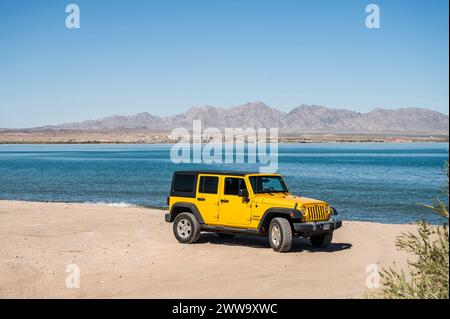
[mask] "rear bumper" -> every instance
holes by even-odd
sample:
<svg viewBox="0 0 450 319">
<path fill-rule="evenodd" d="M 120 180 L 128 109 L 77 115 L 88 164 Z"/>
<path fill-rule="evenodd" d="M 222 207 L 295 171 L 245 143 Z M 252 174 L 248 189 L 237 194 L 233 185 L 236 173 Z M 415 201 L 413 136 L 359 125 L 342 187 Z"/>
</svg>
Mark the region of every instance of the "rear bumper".
<svg viewBox="0 0 450 319">
<path fill-rule="evenodd" d="M 171 222 L 172 222 L 171 214 L 170 213 L 166 213 L 165 216 L 165 221 L 170 223 Z"/>
<path fill-rule="evenodd" d="M 295 232 L 303 236 L 310 237 L 308 236 L 319 234 L 331 232 L 341 227 L 343 222 L 339 220 L 328 220 L 330 221 L 315 222 L 293 223 L 293 225 Z"/>
</svg>

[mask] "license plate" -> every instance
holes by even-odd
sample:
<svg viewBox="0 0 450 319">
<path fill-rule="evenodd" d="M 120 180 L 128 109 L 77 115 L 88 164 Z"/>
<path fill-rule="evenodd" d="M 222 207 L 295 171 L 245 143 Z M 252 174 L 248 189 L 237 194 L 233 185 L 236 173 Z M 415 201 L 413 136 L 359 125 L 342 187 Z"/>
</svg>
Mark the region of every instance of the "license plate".
<svg viewBox="0 0 450 319">
<path fill-rule="evenodd" d="M 324 224 L 323 226 L 323 230 L 329 230 L 330 228 L 330 224 Z"/>
</svg>

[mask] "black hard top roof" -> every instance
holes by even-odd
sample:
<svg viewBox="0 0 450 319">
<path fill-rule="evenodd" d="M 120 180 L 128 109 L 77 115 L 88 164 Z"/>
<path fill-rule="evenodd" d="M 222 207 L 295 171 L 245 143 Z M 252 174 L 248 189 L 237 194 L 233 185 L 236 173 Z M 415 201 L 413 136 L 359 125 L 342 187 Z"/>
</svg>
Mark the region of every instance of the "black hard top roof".
<svg viewBox="0 0 450 319">
<path fill-rule="evenodd" d="M 208 170 L 189 170 L 185 171 L 175 171 L 174 174 L 205 174 L 224 175 L 243 176 L 251 174 L 259 174 L 259 172 L 243 171 L 226 171 Z"/>
</svg>

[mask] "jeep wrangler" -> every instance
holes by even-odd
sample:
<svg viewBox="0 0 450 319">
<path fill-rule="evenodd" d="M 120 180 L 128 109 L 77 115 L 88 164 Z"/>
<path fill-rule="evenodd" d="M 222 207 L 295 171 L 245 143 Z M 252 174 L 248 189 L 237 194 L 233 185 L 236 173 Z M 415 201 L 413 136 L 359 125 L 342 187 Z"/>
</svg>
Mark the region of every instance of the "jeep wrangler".
<svg viewBox="0 0 450 319">
<path fill-rule="evenodd" d="M 323 201 L 290 194 L 282 176 L 278 174 L 268 174 L 237 172 L 209 171 L 176 171 L 173 176 L 170 195 L 166 200 L 170 210 L 165 216 L 166 222 L 173 223 L 173 231 L 176 238 L 180 243 L 195 243 L 200 237 L 202 232 L 215 232 L 221 237 L 231 237 L 237 234 L 250 234 L 264 236 L 268 236 L 271 247 L 277 252 L 285 252 L 290 250 L 294 236 L 308 238 L 314 247 L 325 248 L 332 242 L 333 231 L 342 226 L 342 222 L 336 218 L 337 213 L 335 209 Z"/>
</svg>

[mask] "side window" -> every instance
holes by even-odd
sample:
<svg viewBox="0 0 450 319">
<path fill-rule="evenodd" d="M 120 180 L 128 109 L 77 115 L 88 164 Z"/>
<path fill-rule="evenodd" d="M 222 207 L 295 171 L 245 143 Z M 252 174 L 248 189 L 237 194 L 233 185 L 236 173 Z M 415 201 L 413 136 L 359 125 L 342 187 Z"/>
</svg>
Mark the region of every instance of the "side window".
<svg viewBox="0 0 450 319">
<path fill-rule="evenodd" d="M 224 194 L 227 195 L 236 195 L 236 197 L 239 193 L 239 190 L 246 190 L 247 188 L 244 179 L 240 178 L 225 178 L 224 190 Z"/>
<path fill-rule="evenodd" d="M 219 178 L 214 176 L 201 176 L 200 179 L 199 187 L 199 191 L 200 193 L 213 194 L 217 194 Z"/>
<path fill-rule="evenodd" d="M 173 189 L 176 192 L 192 192 L 194 191 L 195 183 L 195 175 L 187 174 L 177 174 L 175 177 Z"/>
</svg>

